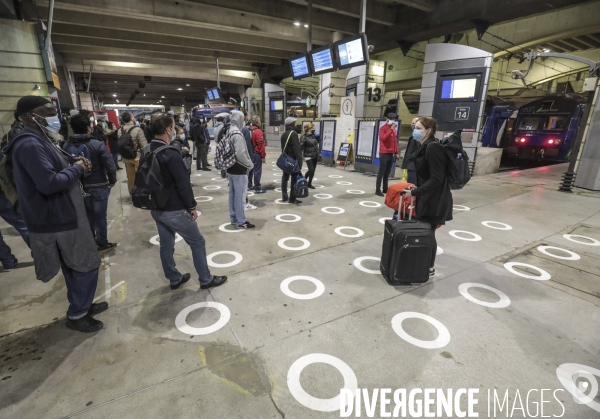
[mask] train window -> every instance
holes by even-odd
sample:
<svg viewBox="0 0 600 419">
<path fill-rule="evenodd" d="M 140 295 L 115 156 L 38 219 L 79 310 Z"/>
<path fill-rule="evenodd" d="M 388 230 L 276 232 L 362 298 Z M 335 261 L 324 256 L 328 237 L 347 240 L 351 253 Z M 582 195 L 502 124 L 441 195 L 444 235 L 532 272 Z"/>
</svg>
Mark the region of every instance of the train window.
<svg viewBox="0 0 600 419">
<path fill-rule="evenodd" d="M 546 130 L 559 131 L 563 131 L 567 128 L 568 124 L 568 119 L 570 119 L 566 116 L 550 116 L 547 123 Z"/>
<path fill-rule="evenodd" d="M 521 130 L 540 130 L 544 129 L 544 123 L 546 118 L 544 117 L 524 117 L 520 122 L 518 129 Z"/>
<path fill-rule="evenodd" d="M 566 130 L 568 126 L 569 118 L 568 116 L 548 116 L 544 117 L 542 116 L 536 117 L 530 116 L 532 117 L 524 117 L 520 122 L 518 128 L 519 130 L 532 131 L 536 130 L 539 131 L 557 131 L 557 132 Z"/>
</svg>

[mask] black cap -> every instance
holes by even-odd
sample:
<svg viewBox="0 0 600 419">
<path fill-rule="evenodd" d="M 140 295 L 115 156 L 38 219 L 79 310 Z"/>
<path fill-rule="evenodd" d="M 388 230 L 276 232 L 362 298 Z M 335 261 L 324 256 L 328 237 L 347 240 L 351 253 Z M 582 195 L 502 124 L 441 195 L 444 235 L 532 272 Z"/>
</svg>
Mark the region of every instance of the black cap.
<svg viewBox="0 0 600 419">
<path fill-rule="evenodd" d="M 387 116 L 388 119 L 396 119 L 397 117 L 397 115 L 395 113 L 391 112 L 392 113 L 388 113 Z"/>
<path fill-rule="evenodd" d="M 48 104 L 52 104 L 49 100 L 43 97 L 39 96 L 25 96 L 18 100 L 16 112 L 19 116 L 39 107 Z"/>
</svg>

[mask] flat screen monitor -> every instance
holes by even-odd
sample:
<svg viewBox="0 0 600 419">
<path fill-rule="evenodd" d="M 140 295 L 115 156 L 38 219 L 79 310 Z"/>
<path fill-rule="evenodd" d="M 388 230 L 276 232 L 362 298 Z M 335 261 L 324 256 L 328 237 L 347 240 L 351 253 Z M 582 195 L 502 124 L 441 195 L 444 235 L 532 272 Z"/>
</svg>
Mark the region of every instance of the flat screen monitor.
<svg viewBox="0 0 600 419">
<path fill-rule="evenodd" d="M 213 95 L 212 90 L 207 90 L 207 94 L 209 101 L 213 101 L 214 100 L 214 96 Z"/>
<path fill-rule="evenodd" d="M 334 43 L 334 48 L 337 58 L 338 69 L 345 69 L 369 63 L 366 35 L 364 34 L 360 34 L 355 36 L 343 39 Z"/>
<path fill-rule="evenodd" d="M 310 63 L 312 67 L 314 75 L 318 75 L 334 71 L 335 69 L 335 62 L 333 49 L 332 45 L 327 45 L 327 46 L 315 49 L 309 52 Z"/>
<path fill-rule="evenodd" d="M 271 103 L 271 108 L 270 106 L 271 111 L 283 111 L 283 100 L 272 100 Z"/>
<path fill-rule="evenodd" d="M 220 99 L 220 93 L 218 88 L 214 88 L 213 90 L 212 88 L 212 93 L 215 100 Z"/>
<path fill-rule="evenodd" d="M 307 54 L 303 54 L 301 55 L 290 59 L 290 64 L 292 72 L 293 78 L 295 80 L 303 78 L 311 75 L 311 71 L 308 59 Z"/>
<path fill-rule="evenodd" d="M 442 80 L 442 86 L 440 99 L 465 99 L 467 100 L 476 98 L 477 86 L 478 79 L 475 77 L 472 78 L 450 79 Z"/>
</svg>

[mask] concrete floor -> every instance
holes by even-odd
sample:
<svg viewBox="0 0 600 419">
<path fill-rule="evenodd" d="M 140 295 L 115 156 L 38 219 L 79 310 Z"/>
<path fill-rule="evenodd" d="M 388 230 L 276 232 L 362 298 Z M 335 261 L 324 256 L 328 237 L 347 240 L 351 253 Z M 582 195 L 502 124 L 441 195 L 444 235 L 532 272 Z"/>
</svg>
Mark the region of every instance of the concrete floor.
<svg viewBox="0 0 600 419">
<path fill-rule="evenodd" d="M 387 206 L 365 207 L 384 203 L 374 192 L 375 177 L 318 165 L 315 184 L 320 185 L 301 206 L 278 204 L 281 174 L 273 164 L 279 153 L 270 147 L 262 181 L 269 193 L 249 198 L 259 209 L 246 213 L 256 230 L 230 232 L 230 227 L 218 227 L 228 222 L 228 187 L 216 171 L 192 173 L 193 189 L 200 202 L 198 224 L 207 241 L 207 252 L 238 252 L 242 261 L 229 267 L 212 267 L 212 273 L 229 275 L 229 283 L 210 292 L 200 290 L 195 279 L 173 293 L 162 272 L 157 247 L 149 241 L 158 234 L 150 214 L 127 204 L 125 172 L 119 171 L 120 186 L 111 195 L 109 208 L 110 240 L 119 242 L 118 250 L 104 257 L 97 294 L 98 300 L 109 300 L 110 310 L 98 316 L 105 324 L 104 330 L 89 336 L 65 329 L 66 289 L 61 275 L 46 284 L 36 281 L 29 251 L 15 231 L 1 223 L 3 236 L 21 262 L 14 272 L 0 274 L 0 418 L 339 418 L 340 410 L 326 411 L 342 387 L 408 389 L 417 388 L 480 388 L 475 412 L 488 418 L 488 389 L 509 395 L 509 406 L 517 406 L 511 417 L 533 417 L 540 392 L 531 393 L 529 416 L 517 404 L 532 389 L 565 389 L 556 372 L 571 363 L 600 377 L 600 247 L 568 241 L 563 234 L 580 235 L 600 240 L 600 195 L 582 191 L 569 195 L 555 191 L 566 165 L 473 178 L 464 190 L 454 192 L 455 219 L 436 232 L 441 253 L 436 264 L 437 276 L 420 286 L 390 287 L 377 272 L 382 240 L 382 218 L 392 216 Z M 577 404 L 568 392 L 555 393 L 564 405 L 566 419 L 600 417 L 600 395 L 586 404 Z M 176 244 L 176 259 L 181 272 L 194 272 L 189 248 L 181 241 Z M 564 260 L 541 252 L 537 246 L 554 246 L 576 253 L 578 260 Z M 277 245 L 281 238 L 304 238 L 310 245 L 302 250 L 286 250 Z M 517 275 L 541 276 L 535 269 L 517 265 L 513 274 L 504 267 L 509 262 L 525 263 L 546 271 L 552 278 L 542 281 Z M 546 391 L 544 415 L 561 415 L 562 406 Z M 408 317 L 401 324 L 393 317 L 405 311 L 430 316 L 434 321 Z M 232 254 L 218 254 L 211 261 L 219 265 L 236 261 Z M 503 230 L 483 226 L 482 221 L 502 222 L 513 229 Z M 313 279 L 291 281 L 284 295 L 281 282 L 296 275 Z M 549 248 L 546 253 L 577 259 L 571 253 Z M 324 207 L 342 208 L 342 214 L 325 214 Z M 466 293 L 464 283 L 482 284 L 498 291 L 473 286 Z M 311 354 L 301 374 L 296 362 Z M 479 241 L 467 241 L 451 236 L 453 230 L 468 231 L 456 235 Z M 301 219 L 296 222 L 280 222 L 275 217 L 293 213 L 283 220 Z M 219 303 L 217 307 L 189 307 L 199 303 Z M 290 240 L 283 244 L 297 248 L 303 242 Z M 345 375 L 325 360 L 342 365 Z M 361 230 L 343 229 L 344 237 L 334 231 L 344 226 Z"/>
</svg>

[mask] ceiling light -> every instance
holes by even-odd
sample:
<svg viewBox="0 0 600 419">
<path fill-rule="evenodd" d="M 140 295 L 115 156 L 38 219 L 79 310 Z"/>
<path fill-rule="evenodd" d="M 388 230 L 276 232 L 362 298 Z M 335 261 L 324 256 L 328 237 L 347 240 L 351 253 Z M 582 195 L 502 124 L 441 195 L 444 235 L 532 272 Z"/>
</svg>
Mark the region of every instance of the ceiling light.
<svg viewBox="0 0 600 419">
<path fill-rule="evenodd" d="M 181 88 L 177 88 L 178 91 L 184 90 Z"/>
<path fill-rule="evenodd" d="M 146 95 L 147 94 L 143 94 L 144 98 Z"/>
<path fill-rule="evenodd" d="M 119 100 L 117 98 L 116 102 L 119 103 Z"/>
<path fill-rule="evenodd" d="M 162 102 L 162 100 L 159 100 L 159 102 Z"/>
<path fill-rule="evenodd" d="M 190 85 L 191 84 L 186 84 L 186 87 L 189 87 Z"/>
<path fill-rule="evenodd" d="M 543 52 L 551 52 L 551 50 L 546 48 L 543 48 Z"/>
<path fill-rule="evenodd" d="M 161 96 L 161 98 L 165 98 L 165 96 Z"/>
<path fill-rule="evenodd" d="M 308 24 L 304 24 L 304 27 L 307 28 L 310 26 Z"/>
<path fill-rule="evenodd" d="M 117 83 L 117 81 L 114 81 L 114 83 Z"/>
<path fill-rule="evenodd" d="M 300 26 L 300 22 L 294 22 L 295 27 L 296 26 Z"/>
<path fill-rule="evenodd" d="M 111 96 L 116 97 L 117 97 L 117 94 L 116 93 Z"/>
</svg>

